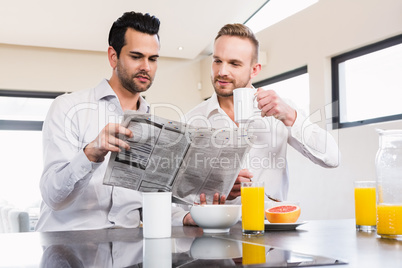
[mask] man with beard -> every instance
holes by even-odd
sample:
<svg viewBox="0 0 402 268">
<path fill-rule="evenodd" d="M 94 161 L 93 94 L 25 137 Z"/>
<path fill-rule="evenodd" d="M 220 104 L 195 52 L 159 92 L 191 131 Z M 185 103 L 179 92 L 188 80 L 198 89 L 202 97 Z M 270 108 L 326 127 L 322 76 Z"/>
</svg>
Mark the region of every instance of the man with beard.
<svg viewBox="0 0 402 268">
<path fill-rule="evenodd" d="M 265 193 L 279 200 L 286 200 L 289 182 L 286 155 L 287 143 L 315 163 L 324 167 L 338 167 L 338 146 L 331 135 L 316 125 L 308 122 L 301 112 L 294 108 L 277 95 L 276 91 L 258 89 L 257 94 L 258 107 L 261 111 L 261 116 L 248 124 L 245 130 L 256 138 L 249 152 L 247 169 L 242 169 L 227 199 L 232 200 L 240 195 L 240 182 L 253 180 L 265 182 Z M 228 24 L 221 28 L 215 39 L 211 74 L 211 78 L 215 91 L 211 98 L 197 106 L 186 114 L 187 123 L 197 126 L 207 126 L 215 128 L 238 128 L 239 126 L 234 120 L 234 111 L 233 90 L 237 88 L 253 88 L 251 80 L 258 75 L 261 69 L 258 59 L 259 42 L 249 28 L 241 24 Z M 226 196 L 214 195 L 214 201 L 225 202 Z M 205 202 L 205 196 L 201 199 L 201 203 Z"/>
<path fill-rule="evenodd" d="M 60 96 L 54 101 L 49 111 L 43 127 L 44 169 L 40 182 L 40 188 L 43 200 L 41 206 L 40 216 L 36 227 L 37 231 L 53 231 L 116 228 L 129 228 L 138 227 L 140 223 L 140 210 L 142 206 L 142 196 L 140 192 L 122 188 L 103 185 L 103 179 L 110 153 L 130 148 L 128 144 L 119 138 L 120 134 L 131 138 L 134 133 L 120 125 L 125 110 L 135 110 L 141 113 L 149 113 L 149 104 L 139 95 L 151 86 L 156 72 L 160 46 L 158 33 L 160 23 L 158 18 L 146 14 L 127 12 L 113 23 L 109 35 L 108 59 L 113 72 L 109 80 L 105 79 L 94 88 Z M 186 212 L 172 209 L 173 225 L 182 225 Z"/>
</svg>

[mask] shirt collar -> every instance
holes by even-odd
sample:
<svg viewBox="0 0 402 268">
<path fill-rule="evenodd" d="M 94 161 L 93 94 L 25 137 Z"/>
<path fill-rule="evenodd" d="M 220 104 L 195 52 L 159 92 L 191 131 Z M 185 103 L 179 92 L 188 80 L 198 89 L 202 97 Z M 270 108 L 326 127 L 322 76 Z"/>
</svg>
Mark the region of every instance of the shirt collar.
<svg viewBox="0 0 402 268">
<path fill-rule="evenodd" d="M 139 96 L 139 102 L 140 104 L 138 110 L 137 108 L 137 112 L 142 113 L 149 113 L 150 109 L 150 106 L 142 96 Z"/>
<path fill-rule="evenodd" d="M 208 101 L 206 108 L 206 113 L 208 118 L 214 114 L 216 113 L 225 114 L 225 113 L 221 107 L 220 107 L 216 92 L 215 91 Z"/>
<path fill-rule="evenodd" d="M 118 98 L 114 91 L 109 84 L 107 79 L 103 79 L 100 83 L 96 88 L 95 92 L 95 96 L 96 100 L 115 98 L 118 100 Z M 139 96 L 139 107 L 136 112 L 143 113 L 149 113 L 150 109 L 150 106 L 145 100 L 142 96 Z"/>
<path fill-rule="evenodd" d="M 102 99 L 110 97 L 114 97 L 117 98 L 117 96 L 109 84 L 107 79 L 103 79 L 98 85 L 96 88 L 95 93 L 95 97 L 97 101 L 101 100 Z"/>
</svg>

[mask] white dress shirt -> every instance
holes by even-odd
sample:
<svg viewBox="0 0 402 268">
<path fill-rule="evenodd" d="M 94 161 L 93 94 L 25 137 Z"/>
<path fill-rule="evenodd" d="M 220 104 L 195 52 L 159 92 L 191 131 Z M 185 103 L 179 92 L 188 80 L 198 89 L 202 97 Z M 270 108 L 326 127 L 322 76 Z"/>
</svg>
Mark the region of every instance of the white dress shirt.
<svg viewBox="0 0 402 268">
<path fill-rule="evenodd" d="M 36 231 L 55 231 L 112 228 L 129 228 L 138 227 L 140 223 L 140 215 L 139 210 L 142 206 L 142 192 L 102 184 L 110 154 L 107 154 L 104 161 L 100 163 L 90 162 L 84 153 L 83 148 L 98 136 L 101 130 L 109 123 L 120 123 L 124 113 L 116 95 L 105 78 L 97 87 L 60 96 L 52 104 L 43 126 L 43 136 L 44 170 L 40 182 L 40 188 L 43 200 L 41 205 L 40 216 L 36 227 Z M 172 208 L 172 225 L 182 225 L 183 218 L 187 212 Z M 149 113 L 149 106 L 141 96 L 137 112 L 144 113 Z"/>
<path fill-rule="evenodd" d="M 243 168 L 247 168 L 253 173 L 253 180 L 264 181 L 265 188 L 265 192 L 271 196 L 281 200 L 287 200 L 287 196 L 289 185 L 289 181 L 288 166 L 286 157 L 287 153 L 287 143 L 315 163 L 324 167 L 337 167 L 339 163 L 339 152 L 337 144 L 333 138 L 329 133 L 318 126 L 310 122 L 304 117 L 300 111 L 297 111 L 297 117 L 292 127 L 287 127 L 280 121 L 272 117 L 253 116 L 253 120 L 243 126 L 244 131 L 254 136 L 255 139 L 249 152 L 243 164 Z M 201 103 L 186 114 L 186 122 L 195 126 L 207 126 L 215 128 L 227 128 L 231 129 L 238 128 L 235 124 L 219 105 L 218 99 L 215 92 L 210 99 Z"/>
</svg>

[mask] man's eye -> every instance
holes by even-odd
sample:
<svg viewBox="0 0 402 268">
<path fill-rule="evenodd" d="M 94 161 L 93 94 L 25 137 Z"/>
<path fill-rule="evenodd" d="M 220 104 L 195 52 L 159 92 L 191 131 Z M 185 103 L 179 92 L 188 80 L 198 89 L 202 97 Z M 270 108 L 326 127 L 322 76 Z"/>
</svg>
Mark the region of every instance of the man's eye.
<svg viewBox="0 0 402 268">
<path fill-rule="evenodd" d="M 215 58 L 214 63 L 221 63 L 221 60 L 216 59 Z"/>
<path fill-rule="evenodd" d="M 150 58 L 149 60 L 153 62 L 157 62 L 157 59 L 159 58 Z"/>
</svg>

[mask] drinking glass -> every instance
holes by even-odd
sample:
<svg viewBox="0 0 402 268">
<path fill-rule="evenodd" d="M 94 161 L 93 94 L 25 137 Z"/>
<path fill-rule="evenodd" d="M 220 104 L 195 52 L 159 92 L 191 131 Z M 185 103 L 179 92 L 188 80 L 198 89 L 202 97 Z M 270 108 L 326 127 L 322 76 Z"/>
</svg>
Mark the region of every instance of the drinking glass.
<svg viewBox="0 0 402 268">
<path fill-rule="evenodd" d="M 242 182 L 241 185 L 242 214 L 242 231 L 243 235 L 256 236 L 264 234 L 265 226 L 264 221 L 265 217 L 264 208 L 264 182 Z"/>
<path fill-rule="evenodd" d="M 355 208 L 356 229 L 360 231 L 370 232 L 376 230 L 376 223 L 377 219 L 376 210 L 376 181 L 356 181 L 354 184 Z"/>
</svg>

